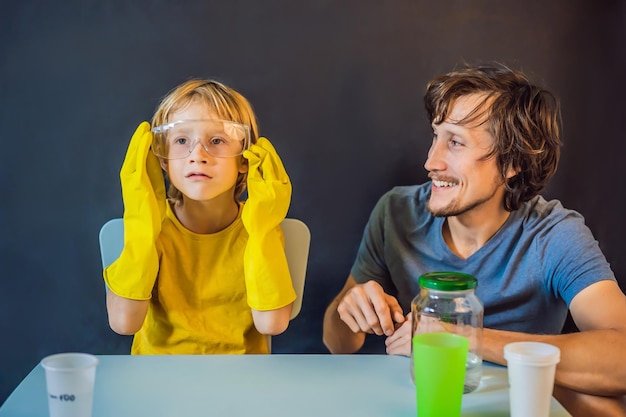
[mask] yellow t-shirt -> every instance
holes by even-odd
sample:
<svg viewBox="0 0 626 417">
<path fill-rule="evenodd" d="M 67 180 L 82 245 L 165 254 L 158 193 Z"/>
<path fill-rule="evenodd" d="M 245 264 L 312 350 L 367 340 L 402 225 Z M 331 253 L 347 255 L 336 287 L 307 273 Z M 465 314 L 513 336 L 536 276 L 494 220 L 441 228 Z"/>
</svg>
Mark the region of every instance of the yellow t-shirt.
<svg viewBox="0 0 626 417">
<path fill-rule="evenodd" d="M 235 221 L 225 229 L 213 234 L 196 234 L 185 228 L 178 220 L 169 206 L 157 244 L 160 262 L 159 271 L 143 326 L 134 336 L 131 354 L 225 354 L 268 353 L 265 337 L 256 330 L 253 322 L 251 308 L 247 305 L 243 265 L 243 256 L 248 237 L 240 217 L 242 205 Z"/>
</svg>

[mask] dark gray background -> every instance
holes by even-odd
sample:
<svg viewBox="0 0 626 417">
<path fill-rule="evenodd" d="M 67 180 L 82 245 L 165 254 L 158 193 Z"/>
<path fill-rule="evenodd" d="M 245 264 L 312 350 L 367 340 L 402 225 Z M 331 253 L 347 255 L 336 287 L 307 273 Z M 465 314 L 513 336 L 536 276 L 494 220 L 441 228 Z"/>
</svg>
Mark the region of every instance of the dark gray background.
<svg viewBox="0 0 626 417">
<path fill-rule="evenodd" d="M 118 1 L 68 0 L 57 2 L 38 0 L 0 1 L 0 175 L 2 198 L 0 231 L 0 403 L 43 356 L 60 351 L 83 351 L 99 354 L 127 354 L 131 338 L 116 336 L 107 326 L 97 235 L 102 223 L 123 213 L 118 174 L 129 139 L 139 121 L 149 119 L 160 98 L 171 88 L 190 77 L 214 77 L 241 91 L 254 105 L 260 121 L 260 131 L 274 142 L 291 176 L 294 190 L 290 216 L 304 220 L 313 232 L 303 310 L 284 335 L 274 338 L 274 352 L 326 353 L 321 340 L 323 310 L 346 279 L 370 210 L 379 196 L 392 186 L 425 181 L 423 165 L 431 137 L 421 99 L 427 80 L 464 62 L 499 61 L 522 70 L 560 96 L 563 108 L 565 146 L 560 169 L 545 195 L 582 212 L 625 288 L 626 261 L 622 252 L 626 223 L 619 203 L 623 198 L 626 173 L 624 128 L 626 56 L 626 2 L 569 0 L 502 1 L 498 0 L 346 0 L 303 2 L 283 0 L 177 1 L 135 0 Z M 369 340 L 367 351 L 381 351 L 380 340 Z"/>
</svg>

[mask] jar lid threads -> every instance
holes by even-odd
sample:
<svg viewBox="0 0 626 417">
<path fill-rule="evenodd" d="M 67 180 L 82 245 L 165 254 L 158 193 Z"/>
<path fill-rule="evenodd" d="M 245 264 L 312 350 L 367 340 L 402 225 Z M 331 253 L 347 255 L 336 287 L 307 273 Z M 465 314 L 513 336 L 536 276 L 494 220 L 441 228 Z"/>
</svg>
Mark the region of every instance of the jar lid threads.
<svg viewBox="0 0 626 417">
<path fill-rule="evenodd" d="M 477 279 L 473 276 L 469 274 L 458 272 L 429 272 L 420 276 L 418 280 L 420 287 L 429 289 L 445 291 L 460 291 L 474 289 L 477 285 Z"/>
</svg>

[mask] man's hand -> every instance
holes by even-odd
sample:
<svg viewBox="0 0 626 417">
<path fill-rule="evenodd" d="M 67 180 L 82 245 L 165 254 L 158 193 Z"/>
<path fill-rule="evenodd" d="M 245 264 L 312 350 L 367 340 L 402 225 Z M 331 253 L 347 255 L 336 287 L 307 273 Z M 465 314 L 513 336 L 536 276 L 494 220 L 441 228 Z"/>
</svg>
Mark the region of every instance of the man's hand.
<svg viewBox="0 0 626 417">
<path fill-rule="evenodd" d="M 412 317 L 411 313 L 407 313 L 404 323 L 396 325 L 396 329 L 392 335 L 388 337 L 385 342 L 386 348 L 386 353 L 390 355 L 399 355 L 410 356 L 411 354 Z"/>
<path fill-rule="evenodd" d="M 337 311 L 342 321 L 355 333 L 362 332 L 371 334 L 392 336 L 396 328 L 394 323 L 404 323 L 405 319 L 402 310 L 396 298 L 385 293 L 382 287 L 376 281 L 369 281 L 365 283 L 352 286 L 338 304 Z"/>
</svg>

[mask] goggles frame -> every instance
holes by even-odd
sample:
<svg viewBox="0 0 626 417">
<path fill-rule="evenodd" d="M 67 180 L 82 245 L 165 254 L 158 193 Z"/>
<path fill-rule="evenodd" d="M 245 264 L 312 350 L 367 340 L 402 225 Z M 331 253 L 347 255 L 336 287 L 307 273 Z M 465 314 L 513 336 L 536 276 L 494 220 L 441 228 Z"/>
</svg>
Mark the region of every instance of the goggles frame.
<svg viewBox="0 0 626 417">
<path fill-rule="evenodd" d="M 206 153 L 212 156 L 220 158 L 236 157 L 243 154 L 244 151 L 249 149 L 251 145 L 251 135 L 249 126 L 241 123 L 228 120 L 216 119 L 180 119 L 151 128 L 153 139 L 151 148 L 153 152 L 157 157 L 171 160 L 186 159 L 193 151 L 199 143 Z M 174 157 L 169 157 L 169 144 L 167 133 L 177 126 L 184 124 L 190 124 L 207 123 L 205 122 L 222 124 L 225 128 L 221 129 L 221 136 L 212 134 L 205 137 L 199 136 L 195 134 L 197 132 L 183 132 L 180 137 L 192 141 L 188 146 L 188 151 L 184 156 Z M 211 150 L 208 141 L 217 138 L 231 142 L 242 142 L 241 150 L 234 154 L 221 155 Z M 241 130 L 243 134 L 243 138 L 232 137 L 227 132 L 229 125 L 233 131 Z"/>
</svg>

